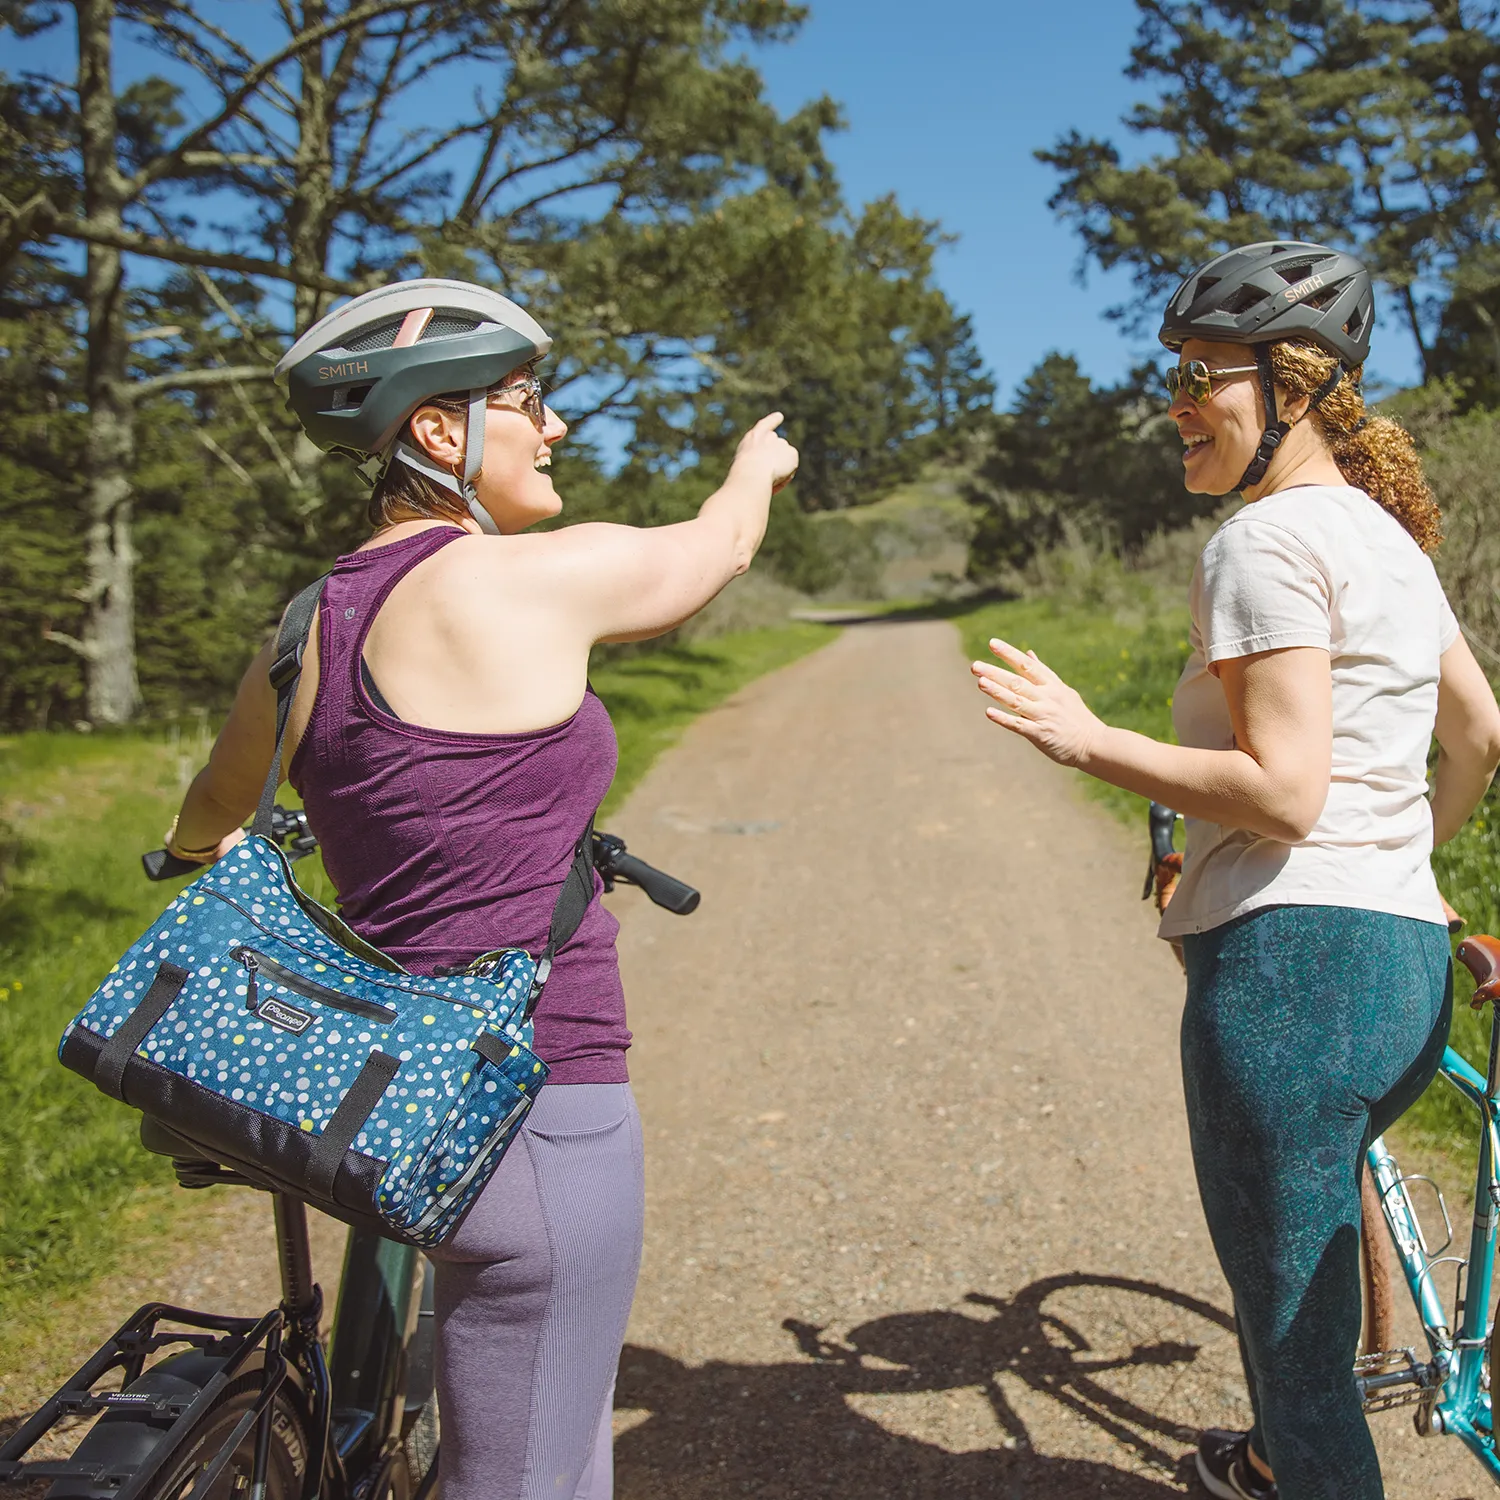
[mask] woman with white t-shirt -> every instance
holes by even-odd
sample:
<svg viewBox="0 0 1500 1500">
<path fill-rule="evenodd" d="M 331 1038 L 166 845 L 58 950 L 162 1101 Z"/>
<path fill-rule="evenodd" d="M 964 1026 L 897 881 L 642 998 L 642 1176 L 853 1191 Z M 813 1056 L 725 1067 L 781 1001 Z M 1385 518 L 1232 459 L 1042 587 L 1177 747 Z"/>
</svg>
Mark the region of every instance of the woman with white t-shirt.
<svg viewBox="0 0 1500 1500">
<path fill-rule="evenodd" d="M 1181 1042 L 1193 1155 L 1208 1225 L 1233 1297 L 1255 1424 L 1250 1433 L 1204 1432 L 1198 1472 L 1212 1494 L 1304 1500 L 1375 1500 L 1384 1490 L 1351 1372 L 1361 1319 L 1358 1256 L 1363 1149 L 1413 1102 L 1436 1072 L 1451 1018 L 1451 955 L 1429 853 L 1464 825 L 1500 764 L 1500 708 L 1462 637 L 1427 554 L 1440 541 L 1440 518 L 1408 434 L 1389 418 L 1366 415 L 1359 384 L 1374 312 L 1369 274 L 1356 259 L 1321 246 L 1277 241 L 1229 251 L 1189 276 L 1170 301 L 1160 338 L 1181 360 L 1167 377 L 1190 492 L 1241 492 L 1246 502 L 1209 540 L 1190 586 L 1191 653 L 1172 703 L 1177 746 L 1107 726 L 1036 656 L 991 642 L 1004 666 L 973 664 L 991 718 L 1058 761 L 1183 811 L 1188 828 L 1183 874 L 1159 931 L 1181 943 L 1189 982 Z M 1430 801 L 1426 765 L 1434 734 L 1440 746 Z"/>
</svg>

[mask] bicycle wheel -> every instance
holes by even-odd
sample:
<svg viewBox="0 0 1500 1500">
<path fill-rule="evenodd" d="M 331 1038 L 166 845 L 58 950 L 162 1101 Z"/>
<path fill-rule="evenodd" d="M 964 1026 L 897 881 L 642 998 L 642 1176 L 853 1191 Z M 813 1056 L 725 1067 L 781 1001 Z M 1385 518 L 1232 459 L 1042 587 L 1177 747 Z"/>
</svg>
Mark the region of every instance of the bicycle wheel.
<svg viewBox="0 0 1500 1500">
<path fill-rule="evenodd" d="M 217 1455 L 239 1420 L 253 1404 L 260 1388 L 259 1373 L 242 1377 L 227 1388 L 222 1398 L 207 1412 L 185 1442 L 182 1452 L 150 1495 L 150 1500 L 180 1500 L 190 1489 L 205 1466 Z M 265 1495 L 267 1500 L 300 1500 L 308 1447 L 300 1413 L 285 1391 L 278 1391 L 273 1401 Z M 250 1430 L 202 1500 L 238 1500 L 249 1492 L 254 1459 L 255 1430 Z"/>
<path fill-rule="evenodd" d="M 189 1433 L 177 1454 L 141 1500 L 180 1500 L 227 1442 L 236 1424 L 254 1403 L 262 1385 L 260 1369 L 251 1368 L 231 1382 Z M 308 1453 L 306 1430 L 295 1390 L 284 1385 L 273 1398 L 265 1500 L 300 1500 Z M 74 1458 L 112 1466 L 138 1465 L 146 1460 L 171 1423 L 166 1419 L 150 1419 L 119 1411 L 102 1417 L 80 1442 Z M 148 1371 L 127 1390 L 187 1396 L 210 1379 L 216 1362 L 190 1353 Z M 242 1500 L 250 1491 L 256 1433 L 252 1427 L 202 1500 Z M 92 1487 L 64 1479 L 48 1491 L 48 1500 L 80 1500 L 95 1493 Z"/>
<path fill-rule="evenodd" d="M 1395 1339 L 1396 1287 L 1389 1230 L 1381 1205 L 1379 1193 L 1367 1167 L 1363 1165 L 1361 1176 L 1361 1270 L 1362 1324 L 1358 1351 L 1361 1357 L 1393 1349 Z"/>
</svg>

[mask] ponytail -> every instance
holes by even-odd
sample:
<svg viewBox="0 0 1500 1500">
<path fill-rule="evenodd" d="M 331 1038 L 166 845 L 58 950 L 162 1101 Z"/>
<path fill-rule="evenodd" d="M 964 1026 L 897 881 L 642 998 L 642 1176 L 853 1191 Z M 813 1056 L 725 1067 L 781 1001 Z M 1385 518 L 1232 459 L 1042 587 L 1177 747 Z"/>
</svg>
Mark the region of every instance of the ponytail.
<svg viewBox="0 0 1500 1500">
<path fill-rule="evenodd" d="M 1362 367 L 1347 373 L 1309 415 L 1348 484 L 1364 491 L 1399 521 L 1425 553 L 1433 552 L 1442 539 L 1441 512 L 1427 482 L 1411 435 L 1392 418 L 1367 413 L 1360 385 Z M 1311 396 L 1335 371 L 1336 359 L 1319 348 L 1291 341 L 1270 345 L 1270 356 L 1275 383 L 1290 396 Z"/>
</svg>

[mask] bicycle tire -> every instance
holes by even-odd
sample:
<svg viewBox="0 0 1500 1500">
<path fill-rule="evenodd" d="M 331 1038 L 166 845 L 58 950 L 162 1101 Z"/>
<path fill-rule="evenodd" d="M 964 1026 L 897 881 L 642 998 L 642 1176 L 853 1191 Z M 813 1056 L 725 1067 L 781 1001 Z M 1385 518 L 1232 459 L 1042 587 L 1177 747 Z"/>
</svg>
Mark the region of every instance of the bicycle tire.
<svg viewBox="0 0 1500 1500">
<path fill-rule="evenodd" d="M 1390 1234 L 1377 1189 L 1366 1164 L 1361 1164 L 1361 1248 L 1360 1257 L 1362 1320 L 1358 1352 L 1362 1356 L 1385 1352 L 1394 1347 L 1397 1298 Z"/>
<path fill-rule="evenodd" d="M 230 1382 L 185 1437 L 179 1450 L 140 1500 L 178 1500 L 189 1491 L 205 1465 L 220 1451 L 233 1429 L 258 1396 L 262 1378 L 259 1368 L 251 1368 Z M 300 1500 L 309 1447 L 305 1424 L 296 1390 L 285 1385 L 274 1394 L 265 1500 Z M 169 1422 L 122 1412 L 105 1414 L 82 1439 L 73 1457 L 81 1461 L 142 1464 L 165 1433 Z M 130 1384 L 126 1389 L 183 1395 L 211 1379 L 217 1362 L 192 1353 L 164 1362 Z M 248 1494 L 256 1434 L 252 1427 L 203 1500 L 234 1500 Z M 93 1486 L 61 1479 L 47 1492 L 49 1500 L 70 1500 L 95 1493 Z"/>
<path fill-rule="evenodd" d="M 218 1452 L 259 1392 L 261 1378 L 257 1372 L 233 1381 L 186 1438 L 181 1451 L 143 1500 L 178 1500 L 189 1491 L 203 1468 Z M 266 1477 L 265 1500 L 300 1500 L 309 1445 L 298 1404 L 284 1388 L 273 1397 L 271 1438 Z M 202 1500 L 237 1500 L 249 1493 L 256 1434 L 252 1428 Z"/>
<path fill-rule="evenodd" d="M 440 1436 L 440 1418 L 437 1399 L 435 1392 L 426 1402 L 404 1438 L 402 1446 L 412 1493 L 420 1493 L 438 1459 Z"/>
</svg>

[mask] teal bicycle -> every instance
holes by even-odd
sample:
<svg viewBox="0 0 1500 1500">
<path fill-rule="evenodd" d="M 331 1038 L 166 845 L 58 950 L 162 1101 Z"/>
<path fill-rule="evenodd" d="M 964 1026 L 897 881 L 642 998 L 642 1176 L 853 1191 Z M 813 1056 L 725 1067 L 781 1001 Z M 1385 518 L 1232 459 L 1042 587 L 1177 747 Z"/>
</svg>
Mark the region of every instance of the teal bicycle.
<svg viewBox="0 0 1500 1500">
<path fill-rule="evenodd" d="M 1425 1177 L 1403 1174 L 1382 1137 L 1368 1146 L 1366 1203 L 1374 1197 L 1427 1340 L 1426 1358 L 1415 1347 L 1389 1348 L 1387 1306 L 1393 1311 L 1394 1298 L 1382 1284 L 1382 1257 L 1367 1253 L 1363 1258 L 1366 1276 L 1366 1342 L 1355 1369 L 1367 1412 L 1411 1404 L 1417 1431 L 1424 1435 L 1453 1435 L 1463 1441 L 1495 1481 L 1500 1482 L 1491 1393 L 1491 1371 L 1500 1366 L 1491 1311 L 1497 1232 L 1500 1221 L 1500 1096 L 1500 1011 L 1500 939 L 1481 934 L 1463 940 L 1456 956 L 1477 982 L 1472 1002 L 1476 1009 L 1491 1004 L 1491 1033 L 1487 1070 L 1483 1076 L 1450 1046 L 1445 1052 L 1439 1074 L 1473 1106 L 1479 1122 L 1479 1148 L 1473 1200 L 1475 1206 L 1467 1255 L 1449 1253 L 1456 1235 L 1442 1193 Z M 1432 1193 L 1445 1228 L 1443 1244 L 1430 1245 L 1412 1193 L 1419 1183 Z M 1454 1284 L 1451 1303 L 1446 1307 L 1438 1282 L 1450 1267 Z M 1366 1244 L 1373 1244 L 1379 1227 L 1366 1224 Z"/>
<path fill-rule="evenodd" d="M 1483 1076 L 1450 1046 L 1446 1049 L 1438 1074 L 1473 1107 L 1478 1118 L 1479 1146 L 1473 1200 L 1475 1207 L 1467 1254 L 1454 1253 L 1455 1230 L 1441 1191 L 1426 1176 L 1403 1173 L 1383 1137 L 1369 1143 L 1363 1194 L 1362 1274 L 1365 1315 L 1355 1373 L 1367 1413 L 1411 1406 L 1417 1433 L 1458 1437 L 1498 1484 L 1500 1475 L 1491 1389 L 1492 1370 L 1500 1367 L 1500 1331 L 1491 1312 L 1500 1204 L 1500 966 L 1500 938 L 1478 934 L 1462 941 L 1455 956 L 1474 978 L 1473 1008 L 1492 1007 L 1488 1065 Z M 1145 895 L 1155 892 L 1160 907 L 1168 901 L 1181 870 L 1181 855 L 1173 851 L 1176 813 L 1153 803 L 1150 812 L 1152 855 Z M 1392 1262 L 1399 1267 L 1425 1335 L 1426 1349 L 1393 1346 L 1397 1294 Z M 1445 1230 L 1442 1244 L 1431 1244 L 1417 1208 L 1416 1193 L 1430 1196 Z M 1440 1281 L 1452 1275 L 1452 1299 L 1445 1305 Z"/>
</svg>

